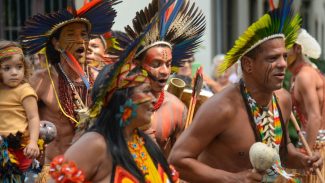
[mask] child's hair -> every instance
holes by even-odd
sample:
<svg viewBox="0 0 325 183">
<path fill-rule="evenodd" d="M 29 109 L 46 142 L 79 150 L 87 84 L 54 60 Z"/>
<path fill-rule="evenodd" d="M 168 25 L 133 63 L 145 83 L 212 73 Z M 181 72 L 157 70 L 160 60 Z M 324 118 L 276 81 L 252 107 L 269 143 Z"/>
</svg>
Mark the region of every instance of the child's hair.
<svg viewBox="0 0 325 183">
<path fill-rule="evenodd" d="M 17 47 L 21 49 L 21 46 L 16 42 L 5 40 L 0 40 L 0 51 L 9 47 Z M 29 82 L 28 81 L 28 79 L 30 75 L 30 67 L 28 63 L 26 61 L 23 54 L 22 55 L 22 59 L 24 66 L 24 78 L 22 82 L 23 83 Z M 8 56 L 4 57 L 0 57 L 0 64 L 1 66 L 2 62 L 6 61 L 12 58 L 12 56 Z M 0 77 L 0 81 L 2 81 L 1 75 Z"/>
</svg>

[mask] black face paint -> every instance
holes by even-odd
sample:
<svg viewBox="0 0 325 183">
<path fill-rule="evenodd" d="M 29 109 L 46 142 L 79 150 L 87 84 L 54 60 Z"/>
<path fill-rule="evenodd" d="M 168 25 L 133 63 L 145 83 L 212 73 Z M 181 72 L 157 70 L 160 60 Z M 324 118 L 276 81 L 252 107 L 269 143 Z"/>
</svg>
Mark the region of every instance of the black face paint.
<svg viewBox="0 0 325 183">
<path fill-rule="evenodd" d="M 269 75 L 272 69 L 272 65 L 270 64 L 269 64 L 267 69 L 266 70 L 264 77 L 264 85 L 266 85 L 269 81 Z"/>
</svg>

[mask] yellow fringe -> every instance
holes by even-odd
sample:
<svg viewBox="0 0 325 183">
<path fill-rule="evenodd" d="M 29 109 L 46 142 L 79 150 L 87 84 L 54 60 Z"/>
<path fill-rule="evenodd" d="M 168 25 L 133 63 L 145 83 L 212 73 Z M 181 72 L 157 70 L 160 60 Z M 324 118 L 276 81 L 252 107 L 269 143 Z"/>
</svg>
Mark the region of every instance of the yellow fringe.
<svg viewBox="0 0 325 183">
<path fill-rule="evenodd" d="M 50 175 L 49 173 L 50 169 L 50 164 L 46 164 L 44 165 L 43 166 L 42 171 L 38 174 L 38 178 L 36 179 L 35 183 L 47 183 L 49 181 Z"/>
</svg>

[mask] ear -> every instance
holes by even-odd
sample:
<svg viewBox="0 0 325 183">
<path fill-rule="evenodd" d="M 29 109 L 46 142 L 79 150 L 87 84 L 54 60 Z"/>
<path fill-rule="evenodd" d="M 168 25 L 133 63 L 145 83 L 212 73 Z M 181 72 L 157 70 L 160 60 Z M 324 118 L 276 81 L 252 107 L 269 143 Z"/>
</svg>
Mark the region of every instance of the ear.
<svg viewBox="0 0 325 183">
<path fill-rule="evenodd" d="M 241 63 L 242 71 L 247 73 L 251 73 L 253 69 L 252 70 L 253 66 L 253 59 L 247 56 L 243 56 L 241 59 Z"/>
<path fill-rule="evenodd" d="M 55 38 L 53 37 L 51 41 L 52 44 L 55 49 L 55 50 L 59 51 L 60 45 L 59 46 L 59 41 Z"/>
<path fill-rule="evenodd" d="M 301 53 L 302 52 L 302 48 L 301 45 L 297 44 L 294 44 L 293 48 L 296 53 Z"/>
</svg>

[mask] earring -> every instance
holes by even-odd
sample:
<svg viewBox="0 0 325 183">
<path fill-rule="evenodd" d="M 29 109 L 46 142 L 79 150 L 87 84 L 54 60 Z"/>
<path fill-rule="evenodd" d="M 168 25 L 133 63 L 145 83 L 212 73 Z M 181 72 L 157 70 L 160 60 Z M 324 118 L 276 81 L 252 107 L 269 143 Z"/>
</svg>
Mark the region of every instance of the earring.
<svg viewBox="0 0 325 183">
<path fill-rule="evenodd" d="M 119 121 L 119 125 L 122 127 L 124 127 L 130 124 L 131 120 L 132 119 L 137 115 L 136 110 L 138 106 L 131 100 L 133 99 L 128 99 L 125 103 L 125 104 L 120 106 L 118 115 L 117 113 L 116 116 L 116 120 Z"/>
</svg>

